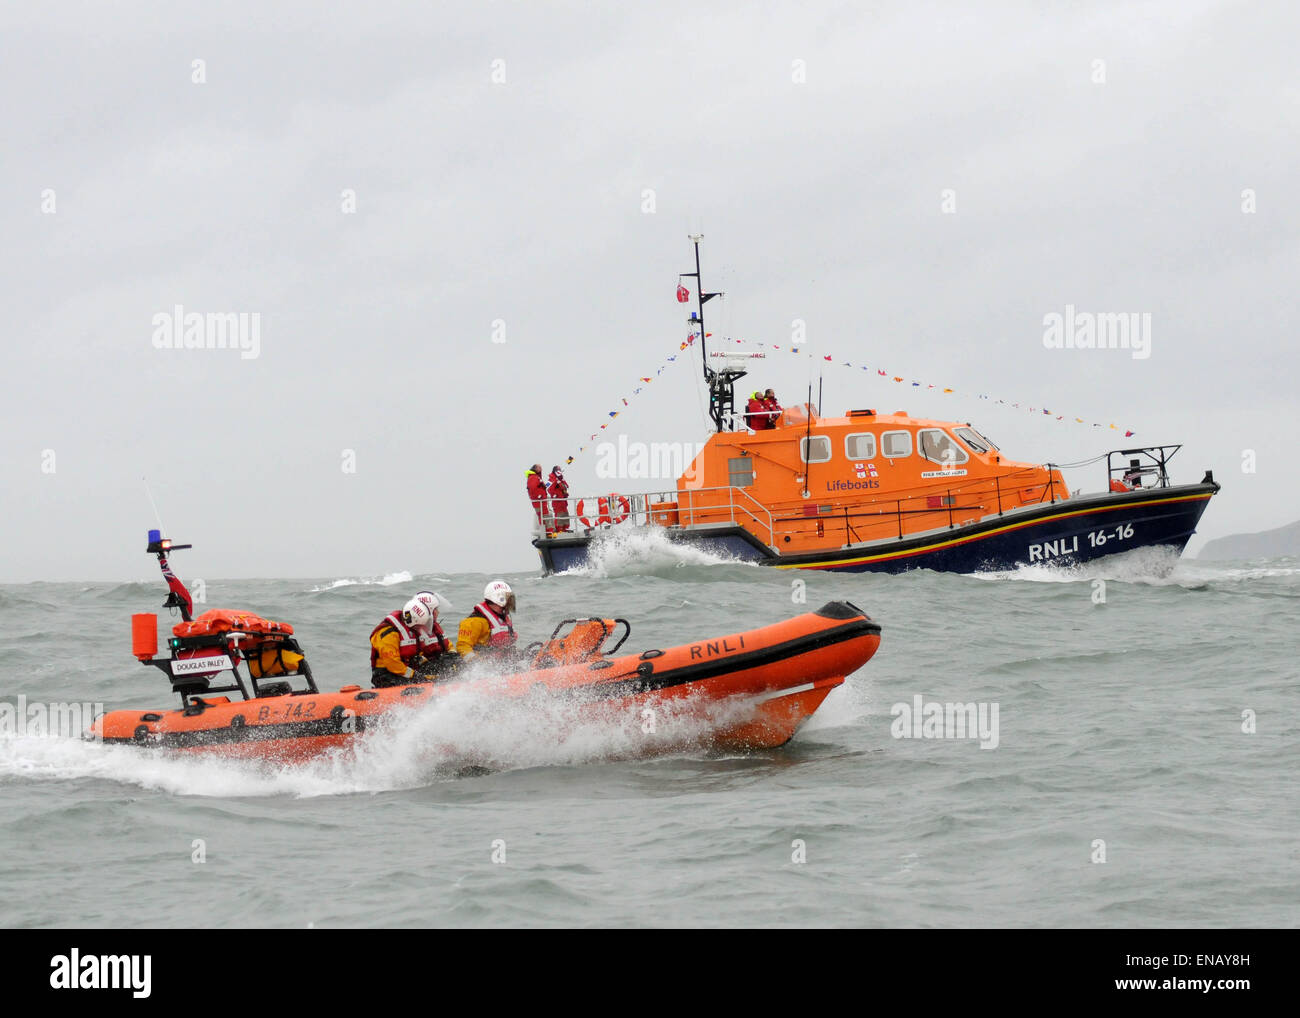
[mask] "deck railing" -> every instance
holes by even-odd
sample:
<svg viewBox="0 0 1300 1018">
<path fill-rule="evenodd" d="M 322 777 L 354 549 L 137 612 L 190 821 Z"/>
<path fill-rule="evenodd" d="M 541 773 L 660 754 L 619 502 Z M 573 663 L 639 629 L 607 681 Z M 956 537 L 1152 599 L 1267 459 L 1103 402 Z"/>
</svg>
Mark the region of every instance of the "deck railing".
<svg viewBox="0 0 1300 1018">
<path fill-rule="evenodd" d="M 711 523 L 732 523 L 744 526 L 767 544 L 773 544 L 773 515 L 766 507 L 744 488 L 728 486 L 637 493 L 625 495 L 614 493 L 572 496 L 567 499 L 567 511 L 556 512 L 556 499 L 543 505 L 543 524 L 548 532 L 557 533 L 590 531 L 628 524 L 654 524 L 672 526 L 693 526 Z"/>
<path fill-rule="evenodd" d="M 915 494 L 894 499 L 866 499 L 838 506 L 824 507 L 812 500 L 798 513 L 775 517 L 775 534 L 783 544 L 785 538 L 822 538 L 836 530 L 842 533 L 845 546 L 892 537 L 901 540 L 912 534 L 945 526 L 951 529 L 996 514 L 1002 517 L 1008 510 L 1061 500 L 1067 494 L 1056 489 L 1054 474 L 1043 480 L 1038 470 L 1008 473 L 962 485 L 935 485 Z"/>
<path fill-rule="evenodd" d="M 1056 465 L 1050 463 L 957 485 L 935 485 L 914 494 L 893 499 L 866 498 L 845 504 L 828 505 L 810 497 L 800 509 L 777 515 L 745 489 L 733 486 L 677 489 L 621 495 L 609 493 L 569 497 L 567 513 L 554 513 L 552 503 L 545 503 L 545 528 L 548 533 L 584 533 L 628 523 L 680 527 L 725 523 L 740 524 L 764 544 L 778 551 L 794 540 L 824 539 L 833 529 L 842 533 L 845 546 L 892 537 L 899 539 L 946 525 L 950 529 L 1018 508 L 1056 502 L 1070 496 L 1056 485 Z M 1169 484 L 1164 465 L 1169 456 L 1158 446 L 1156 487 Z M 1131 455 L 1139 450 L 1122 450 L 1108 455 Z M 1108 463 L 1108 476 L 1120 472 Z"/>
</svg>

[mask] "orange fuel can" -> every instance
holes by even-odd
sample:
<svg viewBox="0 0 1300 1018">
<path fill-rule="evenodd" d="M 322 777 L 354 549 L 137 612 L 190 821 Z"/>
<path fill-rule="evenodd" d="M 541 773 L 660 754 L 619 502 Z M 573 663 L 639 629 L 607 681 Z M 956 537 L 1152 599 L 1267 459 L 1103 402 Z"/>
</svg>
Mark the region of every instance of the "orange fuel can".
<svg viewBox="0 0 1300 1018">
<path fill-rule="evenodd" d="M 142 661 L 151 659 L 156 656 L 158 647 L 157 615 L 153 613 L 132 614 L 132 654 Z"/>
</svg>

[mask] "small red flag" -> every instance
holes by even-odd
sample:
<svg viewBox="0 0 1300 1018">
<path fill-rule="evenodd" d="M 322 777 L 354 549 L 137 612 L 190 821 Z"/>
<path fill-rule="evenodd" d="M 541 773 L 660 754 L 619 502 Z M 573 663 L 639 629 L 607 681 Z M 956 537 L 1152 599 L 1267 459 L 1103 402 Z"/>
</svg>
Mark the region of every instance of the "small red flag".
<svg viewBox="0 0 1300 1018">
<path fill-rule="evenodd" d="M 690 295 L 689 290 L 683 285 L 679 284 L 676 293 L 678 303 L 685 303 L 689 301 Z"/>
</svg>

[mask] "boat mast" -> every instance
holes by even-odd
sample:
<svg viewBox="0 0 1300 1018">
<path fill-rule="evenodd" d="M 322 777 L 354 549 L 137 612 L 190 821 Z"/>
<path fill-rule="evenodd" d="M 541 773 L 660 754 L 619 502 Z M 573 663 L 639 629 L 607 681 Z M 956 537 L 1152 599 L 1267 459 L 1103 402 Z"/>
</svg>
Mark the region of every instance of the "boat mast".
<svg viewBox="0 0 1300 1018">
<path fill-rule="evenodd" d="M 722 292 L 704 292 L 701 277 L 699 245 L 702 235 L 688 235 L 695 248 L 695 272 L 683 273 L 683 277 L 696 279 L 697 310 L 691 313 L 688 323 L 698 333 L 705 381 L 709 388 L 710 402 L 709 412 L 717 431 L 732 430 L 733 420 L 735 382 L 746 374 L 745 370 L 725 365 L 721 370 L 714 370 L 708 363 L 705 323 L 703 305 L 714 297 L 723 296 Z"/>
</svg>

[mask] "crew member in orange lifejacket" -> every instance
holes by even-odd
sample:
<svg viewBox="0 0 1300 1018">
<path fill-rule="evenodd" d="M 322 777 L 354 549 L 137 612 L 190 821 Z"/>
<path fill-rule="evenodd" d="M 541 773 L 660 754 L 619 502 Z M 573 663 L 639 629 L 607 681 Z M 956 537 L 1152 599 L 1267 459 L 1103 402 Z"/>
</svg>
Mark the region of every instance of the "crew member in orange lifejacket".
<svg viewBox="0 0 1300 1018">
<path fill-rule="evenodd" d="M 747 425 L 750 429 L 755 431 L 768 429 L 771 425 L 766 404 L 759 392 L 754 391 L 747 403 L 745 415 Z"/>
<path fill-rule="evenodd" d="M 766 429 L 774 429 L 783 409 L 776 397 L 772 388 L 768 388 L 763 397 L 764 408 L 768 411 Z"/>
<path fill-rule="evenodd" d="M 518 640 L 510 617 L 515 605 L 515 597 L 509 585 L 500 580 L 494 580 L 486 586 L 484 598 L 460 624 L 456 646 L 457 653 L 463 659 L 479 653 L 503 654 L 512 650 Z"/>
<path fill-rule="evenodd" d="M 551 500 L 550 508 L 554 532 L 567 532 L 571 530 L 570 521 L 568 517 L 568 498 L 569 488 L 559 465 L 553 467 L 548 480 L 547 493 Z"/>
<path fill-rule="evenodd" d="M 526 473 L 527 492 L 536 514 L 538 524 L 544 527 L 547 533 L 550 537 L 551 528 L 550 513 L 546 485 L 542 478 L 540 463 L 535 463 Z"/>
<path fill-rule="evenodd" d="M 401 610 L 392 612 L 377 625 L 370 635 L 372 678 L 374 686 L 400 685 L 427 680 L 430 675 L 454 663 L 455 655 L 437 620 L 440 606 L 450 606 L 437 593 L 422 591 L 409 600 Z"/>
</svg>

